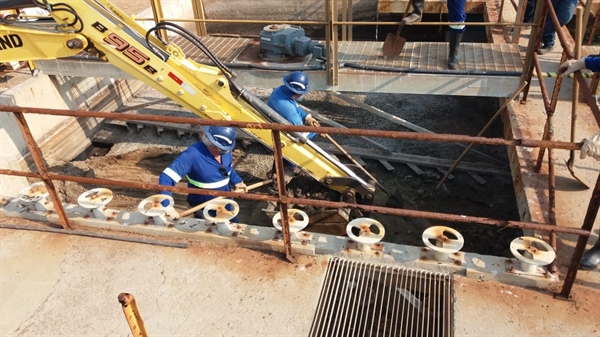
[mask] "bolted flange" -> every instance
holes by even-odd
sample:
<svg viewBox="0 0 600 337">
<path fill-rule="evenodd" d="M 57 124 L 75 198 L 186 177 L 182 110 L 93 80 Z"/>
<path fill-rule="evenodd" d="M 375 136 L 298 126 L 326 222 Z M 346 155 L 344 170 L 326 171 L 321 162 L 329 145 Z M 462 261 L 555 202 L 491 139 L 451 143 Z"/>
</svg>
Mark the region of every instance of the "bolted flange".
<svg viewBox="0 0 600 337">
<path fill-rule="evenodd" d="M 37 182 L 26 187 L 20 190 L 18 197 L 20 200 L 34 205 L 34 206 L 37 211 L 44 212 L 49 210 L 50 201 L 48 199 L 49 193 L 47 190 L 44 182 Z"/>
<path fill-rule="evenodd" d="M 519 260 L 522 271 L 527 272 L 534 272 L 538 266 L 544 266 L 550 264 L 556 258 L 556 253 L 550 245 L 542 240 L 534 237 L 520 237 L 513 240 L 510 245 L 511 252 L 515 258 Z"/>
<path fill-rule="evenodd" d="M 435 259 L 442 262 L 448 260 L 449 255 L 457 252 L 464 246 L 464 238 L 459 232 L 452 228 L 443 226 L 434 226 L 425 230 L 422 235 L 422 240 L 427 247 L 434 251 L 434 255 Z M 455 238 L 450 238 L 449 236 L 453 237 Z"/>
<path fill-rule="evenodd" d="M 102 219 L 106 219 L 107 215 L 104 213 L 105 209 L 105 205 L 109 203 L 113 198 L 113 193 L 110 189 L 102 188 L 94 188 L 83 193 L 78 197 L 77 201 L 80 206 L 92 210 L 95 218 Z"/>
<path fill-rule="evenodd" d="M 141 201 L 138 207 L 139 212 L 149 217 L 152 217 L 156 225 L 167 225 L 166 213 L 173 209 L 174 201 L 172 197 L 168 195 L 162 194 L 157 194 L 149 197 Z M 164 200 L 168 200 L 168 205 L 163 207 L 162 203 Z"/>
<path fill-rule="evenodd" d="M 371 250 L 371 245 L 377 243 L 382 240 L 385 234 L 385 229 L 381 223 L 371 218 L 357 218 L 348 223 L 346 230 L 347 235 L 354 241 L 357 242 L 358 250 L 363 252 L 367 252 Z M 359 233 L 355 235 L 354 230 Z"/>
</svg>

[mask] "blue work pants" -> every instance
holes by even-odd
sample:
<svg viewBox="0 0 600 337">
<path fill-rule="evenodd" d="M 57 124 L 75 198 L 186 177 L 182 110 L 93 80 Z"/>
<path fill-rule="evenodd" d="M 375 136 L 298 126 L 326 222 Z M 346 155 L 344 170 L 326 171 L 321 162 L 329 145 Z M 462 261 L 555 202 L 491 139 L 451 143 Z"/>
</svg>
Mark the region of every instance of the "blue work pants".
<svg viewBox="0 0 600 337">
<path fill-rule="evenodd" d="M 448 12 L 448 22 L 465 22 L 466 18 L 465 8 L 466 4 L 466 0 L 447 0 Z M 450 25 L 448 30 L 455 32 L 464 32 L 466 28 L 464 25 L 456 26 Z"/>
<path fill-rule="evenodd" d="M 573 16 L 578 2 L 577 0 L 551 0 L 557 16 L 557 18 L 561 26 L 563 26 L 569 22 Z M 544 47 L 551 47 L 555 45 L 555 36 L 556 30 L 549 15 L 547 15 L 542 35 L 542 42 Z M 536 0 L 529 0 L 525 10 L 525 14 L 523 22 L 532 23 L 536 4 Z"/>
</svg>

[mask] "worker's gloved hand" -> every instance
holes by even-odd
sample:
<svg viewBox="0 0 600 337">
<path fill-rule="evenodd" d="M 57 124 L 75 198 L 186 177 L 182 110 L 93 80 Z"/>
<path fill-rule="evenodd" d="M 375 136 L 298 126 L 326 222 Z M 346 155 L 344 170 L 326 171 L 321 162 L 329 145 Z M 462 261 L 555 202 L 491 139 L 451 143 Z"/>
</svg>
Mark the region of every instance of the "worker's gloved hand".
<svg viewBox="0 0 600 337">
<path fill-rule="evenodd" d="M 305 121 L 308 125 L 315 127 L 319 127 L 321 126 L 319 122 L 313 117 L 310 114 L 306 116 Z"/>
<path fill-rule="evenodd" d="M 247 193 L 248 191 L 247 185 L 243 182 L 241 182 L 239 183 L 234 185 L 235 189 L 234 192 L 241 193 Z"/>
<path fill-rule="evenodd" d="M 592 157 L 600 162 L 600 132 L 593 136 L 583 139 L 583 143 L 580 154 L 580 159 L 584 159 L 588 156 Z"/>
<path fill-rule="evenodd" d="M 576 71 L 587 68 L 586 67 L 585 62 L 585 57 L 584 57 L 577 60 L 569 60 L 560 65 L 558 69 L 558 75 L 563 77 L 575 72 Z"/>
</svg>

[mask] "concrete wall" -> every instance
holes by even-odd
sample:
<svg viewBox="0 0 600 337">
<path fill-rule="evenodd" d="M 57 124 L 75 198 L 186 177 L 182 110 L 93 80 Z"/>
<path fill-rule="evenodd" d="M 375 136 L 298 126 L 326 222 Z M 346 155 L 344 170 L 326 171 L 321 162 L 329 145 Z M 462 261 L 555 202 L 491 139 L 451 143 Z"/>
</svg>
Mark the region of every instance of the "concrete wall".
<svg viewBox="0 0 600 337">
<path fill-rule="evenodd" d="M 40 76 L 35 78 L 31 78 L 0 94 L 0 105 L 77 110 L 102 110 L 111 111 L 123 103 L 142 86 L 141 82 L 106 79 L 52 76 Z M 93 135 L 101 126 L 102 120 L 97 119 L 25 114 L 26 120 L 32 134 L 42 152 L 47 165 L 53 165 L 59 162 L 71 160 L 89 146 Z M 29 169 L 35 171 L 29 156 L 29 151 L 13 114 L 0 111 L 0 167 L 17 170 Z M 20 189 L 29 184 L 26 178 L 0 175 L 0 195 L 11 196 L 17 194 Z"/>
</svg>

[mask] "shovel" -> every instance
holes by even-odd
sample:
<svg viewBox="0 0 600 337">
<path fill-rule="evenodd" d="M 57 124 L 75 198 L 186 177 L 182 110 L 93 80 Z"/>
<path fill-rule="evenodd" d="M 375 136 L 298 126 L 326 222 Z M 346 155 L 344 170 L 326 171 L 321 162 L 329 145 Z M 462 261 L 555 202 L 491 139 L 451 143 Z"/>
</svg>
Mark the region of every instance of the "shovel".
<svg viewBox="0 0 600 337">
<path fill-rule="evenodd" d="M 395 57 L 400 54 L 405 44 L 406 39 L 400 36 L 402 30 L 405 24 L 400 24 L 396 33 L 397 34 L 388 33 L 384 42 L 382 49 L 382 54 L 385 59 L 391 59 Z M 403 15 L 403 20 L 407 16 L 411 5 L 410 2 L 408 2 Z"/>
<path fill-rule="evenodd" d="M 579 96 L 579 82 L 575 79 L 574 79 L 572 91 L 572 99 L 571 134 L 570 141 L 575 143 L 576 135 L 577 107 Z M 579 58 L 581 53 L 582 29 L 582 18 L 578 18 L 576 22 L 576 31 L 575 42 L 576 42 L 574 54 L 575 58 Z M 571 150 L 570 155 L 568 161 L 566 161 L 566 165 L 572 177 L 578 181 L 588 189 L 590 188 L 586 182 L 576 175 L 574 168 L 575 162 L 575 151 Z M 579 8 L 578 11 L 580 13 L 582 12 Z"/>
<path fill-rule="evenodd" d="M 400 24 L 396 33 L 397 34 L 388 33 L 383 45 L 382 50 L 382 54 L 385 59 L 392 59 L 400 54 L 405 44 L 406 39 L 400 36 L 402 30 L 405 24 Z"/>
</svg>

